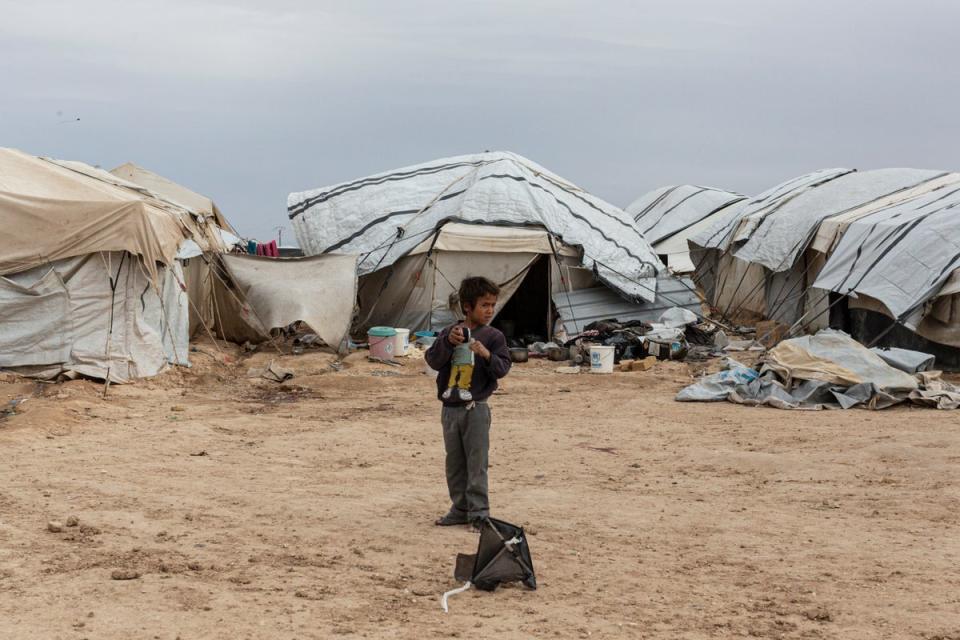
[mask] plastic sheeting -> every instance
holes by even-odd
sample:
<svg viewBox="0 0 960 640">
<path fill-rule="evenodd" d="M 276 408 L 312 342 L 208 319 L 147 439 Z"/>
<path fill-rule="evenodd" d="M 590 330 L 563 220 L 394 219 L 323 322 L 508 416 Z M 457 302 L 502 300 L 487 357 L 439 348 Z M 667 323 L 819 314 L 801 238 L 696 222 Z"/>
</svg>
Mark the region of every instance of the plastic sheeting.
<svg viewBox="0 0 960 640">
<path fill-rule="evenodd" d="M 189 329 L 185 297 L 179 285 L 177 268 L 162 271 L 160 294 L 155 288 L 139 258 L 112 251 L 66 259 L 0 278 L 0 314 L 7 316 L 0 324 L 0 366 L 25 375 L 52 377 L 67 371 L 120 383 L 157 374 L 170 362 L 188 363 L 188 339 Z"/>
<path fill-rule="evenodd" d="M 221 258 L 230 276 L 252 313 L 250 318 L 251 324 L 258 324 L 262 338 L 272 329 L 282 328 L 299 321 L 305 322 L 330 348 L 340 349 L 349 332 L 357 294 L 356 255 L 337 255 L 290 259 L 273 259 L 250 256 L 224 254 Z"/>
<path fill-rule="evenodd" d="M 922 319 L 922 307 L 925 302 L 936 296 L 960 264 L 960 185 L 952 184 L 884 208 L 850 223 L 813 286 L 844 294 L 864 294 L 882 302 L 893 316 L 897 318 L 914 331 Z"/>
<path fill-rule="evenodd" d="M 881 358 L 843 332 L 826 329 L 813 336 L 804 336 L 783 341 L 768 352 L 763 369 L 773 371 L 789 386 L 795 380 L 816 380 L 842 386 L 849 386 L 865 383 L 872 383 L 882 390 L 894 392 L 915 390 L 918 386 L 914 377 L 890 366 Z"/>
<path fill-rule="evenodd" d="M 565 331 L 570 336 L 577 335 L 592 322 L 614 318 L 621 322 L 640 320 L 651 322 L 659 320 L 665 311 L 677 306 L 694 313 L 700 313 L 701 301 L 694 291 L 692 282 L 687 279 L 682 281 L 677 277 L 660 276 L 658 284 L 658 298 L 652 302 L 631 303 L 604 287 L 596 287 L 568 292 L 562 288 L 553 292 L 552 298 Z"/>
<path fill-rule="evenodd" d="M 690 238 L 691 248 L 728 250 L 744 226 L 747 230 L 746 237 L 770 213 L 774 212 L 805 192 L 854 171 L 850 169 L 837 168 L 818 170 L 783 182 L 753 198 L 736 204 L 734 210 L 719 218 L 713 226 Z"/>
<path fill-rule="evenodd" d="M 785 409 L 863 408 L 880 409 L 907 401 L 943 409 L 960 408 L 960 390 L 939 378 L 939 373 L 925 372 L 914 376 L 890 366 L 877 355 L 842 332 L 825 330 L 815 335 L 784 341 L 768 353 L 759 372 L 728 359 L 724 371 L 706 377 L 682 390 L 675 399 L 679 401 L 705 401 L 726 399 L 739 404 L 764 405 Z"/>
<path fill-rule="evenodd" d="M 383 173 L 329 187 L 290 194 L 287 208 L 300 245 L 308 256 L 330 253 L 360 254 L 359 273 L 363 275 L 388 267 L 415 248 L 447 221 L 505 226 L 542 227 L 567 245 L 583 248 L 582 265 L 594 271 L 600 280 L 630 299 L 653 301 L 656 293 L 656 274 L 664 268 L 629 216 L 618 208 L 595 197 L 517 154 L 498 152 L 448 158 Z"/>
<path fill-rule="evenodd" d="M 675 235 L 686 231 L 696 224 L 713 216 L 732 204 L 747 198 L 743 195 L 717 189 L 692 185 L 680 185 L 659 188 L 641 196 L 625 208 L 626 213 L 634 219 L 639 230 L 651 244 L 655 245 Z"/>
<path fill-rule="evenodd" d="M 738 229 L 735 240 L 744 239 L 744 244 L 734 252 L 738 258 L 761 265 L 774 272 L 788 270 L 812 240 L 821 221 L 832 216 L 836 216 L 942 176 L 943 172 L 912 169 L 882 169 L 845 174 L 808 189 L 775 208 L 763 207 L 761 211 L 756 211 L 748 204 L 743 217 L 749 223 Z"/>
</svg>

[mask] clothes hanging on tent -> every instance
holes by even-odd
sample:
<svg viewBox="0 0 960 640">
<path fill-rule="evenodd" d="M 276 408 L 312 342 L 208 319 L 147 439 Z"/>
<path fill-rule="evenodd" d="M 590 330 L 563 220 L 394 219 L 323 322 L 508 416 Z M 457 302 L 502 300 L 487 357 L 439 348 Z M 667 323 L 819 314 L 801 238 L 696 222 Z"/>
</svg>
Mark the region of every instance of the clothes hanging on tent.
<svg viewBox="0 0 960 640">
<path fill-rule="evenodd" d="M 256 243 L 255 255 L 266 257 L 271 257 L 275 258 L 279 257 L 279 249 L 276 241 L 272 240 L 265 243 Z"/>
</svg>

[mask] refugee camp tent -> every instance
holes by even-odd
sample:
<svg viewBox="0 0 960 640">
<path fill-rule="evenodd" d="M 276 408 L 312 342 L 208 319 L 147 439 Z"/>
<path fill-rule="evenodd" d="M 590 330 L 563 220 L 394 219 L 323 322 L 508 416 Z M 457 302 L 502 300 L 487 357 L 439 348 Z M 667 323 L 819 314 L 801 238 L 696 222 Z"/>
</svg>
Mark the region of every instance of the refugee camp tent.
<svg viewBox="0 0 960 640">
<path fill-rule="evenodd" d="M 885 331 L 900 325 L 935 343 L 960 348 L 960 173 L 950 173 L 910 191 L 905 197 L 824 221 L 812 246 L 829 254 L 813 286 L 848 298 L 848 307 L 869 310 L 891 319 L 882 323 Z M 866 335 L 872 341 L 881 336 Z"/>
<path fill-rule="evenodd" d="M 744 203 L 731 218 L 722 221 L 690 240 L 694 262 L 702 262 L 697 278 L 715 304 L 726 316 L 745 312 L 791 324 L 808 312 L 815 313 L 808 305 L 821 297 L 807 295 L 825 257 L 819 252 L 807 253 L 820 225 L 824 220 L 900 198 L 909 191 L 939 178 L 942 172 L 907 169 L 885 169 L 862 172 L 844 169 L 830 169 L 812 173 L 784 183 Z"/>
<path fill-rule="evenodd" d="M 142 186 L 170 201 L 178 203 L 205 217 L 212 217 L 217 227 L 235 234 L 235 231 L 217 205 L 209 198 L 193 191 L 165 177 L 132 163 L 127 162 L 109 171 L 111 173 L 125 180 Z"/>
<path fill-rule="evenodd" d="M 659 275 L 665 268 L 631 220 L 622 210 L 593 196 L 519 155 L 502 151 L 442 159 L 324 188 L 289 194 L 288 211 L 300 245 L 308 255 L 340 253 L 359 254 L 360 294 L 359 325 L 384 324 L 421 329 L 441 327 L 453 318 L 449 297 L 464 275 L 486 275 L 502 286 L 498 319 L 509 334 L 551 334 L 551 294 L 604 285 L 635 304 L 656 301 Z"/>
<path fill-rule="evenodd" d="M 638 228 L 672 273 L 689 273 L 695 270 L 689 255 L 688 239 L 709 228 L 721 217 L 727 216 L 731 206 L 747 199 L 744 195 L 717 189 L 692 185 L 679 185 L 660 188 L 640 196 L 624 209 L 634 220 Z"/>
<path fill-rule="evenodd" d="M 0 149 L 0 221 L 7 241 L 0 248 L 0 367 L 47 378 L 68 371 L 119 382 L 156 373 L 168 362 L 188 363 L 187 302 L 176 254 L 186 238 L 208 249 L 219 244 L 215 229 L 186 210 L 156 198 L 106 172 L 82 163 L 38 158 L 13 149 Z"/>
<path fill-rule="evenodd" d="M 216 249 L 215 255 L 246 244 L 236 234 L 225 216 L 211 199 L 133 163 L 128 162 L 113 169 L 109 173 L 125 183 L 136 184 L 141 190 L 170 204 L 188 209 L 197 217 L 204 219 L 218 230 L 223 246 Z M 195 336 L 206 328 L 214 328 L 218 323 L 215 288 L 219 285 L 213 254 L 207 254 L 192 240 L 187 239 L 180 246 L 177 257 L 184 274 L 183 278 L 190 304 L 190 337 Z"/>
<path fill-rule="evenodd" d="M 923 331 L 934 341 L 948 346 L 957 341 L 955 298 L 950 282 L 956 267 L 950 233 L 956 234 L 960 220 L 952 214 L 959 177 L 949 172 L 911 169 L 885 169 L 866 171 L 833 169 L 814 172 L 778 186 L 736 208 L 736 214 L 690 239 L 691 255 L 698 264 L 697 279 L 716 310 L 734 320 L 767 318 L 805 330 L 821 329 L 828 324 L 850 331 L 849 319 L 837 313 L 859 307 L 882 313 L 912 331 Z M 918 255 L 924 266 L 910 263 Z M 896 346 L 920 347 L 917 343 L 902 344 Z M 897 323 L 885 322 L 886 329 Z"/>
</svg>

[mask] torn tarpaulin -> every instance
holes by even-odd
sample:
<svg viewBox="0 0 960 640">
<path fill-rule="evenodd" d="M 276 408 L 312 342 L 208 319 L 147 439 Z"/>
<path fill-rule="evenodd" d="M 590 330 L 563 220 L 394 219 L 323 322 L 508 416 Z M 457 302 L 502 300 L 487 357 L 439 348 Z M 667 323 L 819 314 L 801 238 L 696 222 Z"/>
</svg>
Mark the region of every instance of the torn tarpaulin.
<svg viewBox="0 0 960 640">
<path fill-rule="evenodd" d="M 913 376 L 890 366 L 877 355 L 842 332 L 825 330 L 815 335 L 784 341 L 766 354 L 759 372 L 728 359 L 727 370 L 712 375 L 680 391 L 676 399 L 680 401 L 699 401 L 725 399 L 739 404 L 772 406 L 785 409 L 862 408 L 881 409 L 906 401 L 944 409 L 960 407 L 960 390 L 930 373 L 924 373 Z"/>
</svg>

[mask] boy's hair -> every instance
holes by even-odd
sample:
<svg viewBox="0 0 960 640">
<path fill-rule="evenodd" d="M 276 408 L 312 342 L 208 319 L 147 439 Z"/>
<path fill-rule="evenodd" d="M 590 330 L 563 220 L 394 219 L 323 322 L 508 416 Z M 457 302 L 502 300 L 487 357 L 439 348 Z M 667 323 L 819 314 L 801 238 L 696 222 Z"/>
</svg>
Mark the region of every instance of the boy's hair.
<svg viewBox="0 0 960 640">
<path fill-rule="evenodd" d="M 458 296 L 460 308 L 465 314 L 467 305 L 474 307 L 477 301 L 485 295 L 491 294 L 495 296 L 499 295 L 500 289 L 497 285 L 488 279 L 483 277 L 468 277 L 461 282 L 457 296 Z"/>
</svg>

